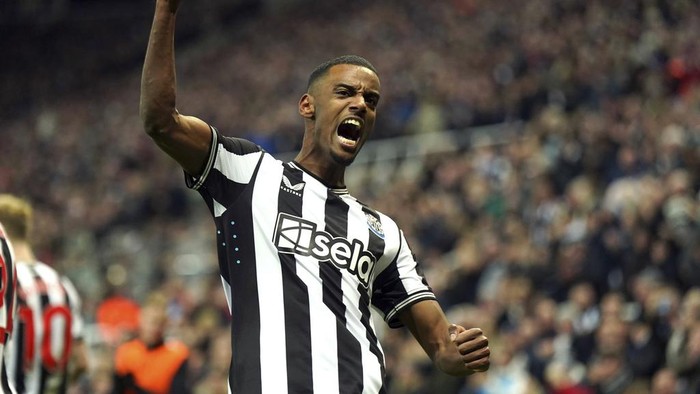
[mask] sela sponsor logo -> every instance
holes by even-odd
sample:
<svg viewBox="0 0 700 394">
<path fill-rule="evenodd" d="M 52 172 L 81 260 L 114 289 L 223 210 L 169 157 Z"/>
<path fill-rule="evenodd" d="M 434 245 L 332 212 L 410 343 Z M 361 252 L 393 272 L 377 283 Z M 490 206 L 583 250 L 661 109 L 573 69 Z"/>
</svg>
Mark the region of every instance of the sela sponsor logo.
<svg viewBox="0 0 700 394">
<path fill-rule="evenodd" d="M 351 241 L 340 237 L 334 237 L 327 232 L 318 230 L 316 224 L 298 217 L 281 212 L 278 216 L 273 241 L 280 253 L 294 254 L 304 256 L 311 256 L 321 261 L 328 261 L 340 268 L 345 269 L 357 277 L 363 286 L 367 287 L 377 259 L 367 250 L 362 242 L 355 239 Z"/>
</svg>

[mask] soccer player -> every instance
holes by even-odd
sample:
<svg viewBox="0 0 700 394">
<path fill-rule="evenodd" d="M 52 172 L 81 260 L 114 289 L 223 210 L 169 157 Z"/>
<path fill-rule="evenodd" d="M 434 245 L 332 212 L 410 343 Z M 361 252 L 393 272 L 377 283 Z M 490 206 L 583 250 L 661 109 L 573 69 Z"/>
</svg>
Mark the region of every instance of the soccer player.
<svg viewBox="0 0 700 394">
<path fill-rule="evenodd" d="M 0 220 L 4 225 L 15 250 L 17 277 L 17 312 L 14 322 L 13 334 L 5 352 L 5 360 L 9 380 L 17 393 L 65 393 L 69 384 L 85 371 L 87 364 L 86 351 L 81 337 L 82 321 L 80 314 L 80 301 L 77 291 L 67 278 L 58 274 L 55 269 L 37 260 L 30 244 L 31 228 L 33 210 L 27 201 L 9 194 L 0 194 Z"/>
<path fill-rule="evenodd" d="M 14 262 L 13 250 L 4 228 L 0 222 L 0 393 L 5 394 L 9 394 L 14 393 L 10 385 L 3 357 L 6 345 L 12 332 L 16 303 L 16 272 Z"/>
<path fill-rule="evenodd" d="M 489 369 L 489 342 L 479 328 L 468 329 L 449 323 L 419 269 L 403 233 L 392 219 L 356 200 L 345 187 L 344 174 L 373 129 L 380 93 L 380 81 L 373 65 L 359 56 L 344 56 L 322 64 L 310 74 L 307 91 L 297 105 L 305 126 L 301 151 L 292 162 L 282 163 L 248 140 L 230 137 L 197 117 L 181 115 L 176 108 L 176 84 L 174 60 L 174 27 L 179 0 L 157 0 L 142 76 L 140 112 L 146 131 L 161 149 L 178 162 L 185 171 L 187 185 L 200 193 L 214 218 L 221 277 L 232 314 L 232 357 L 229 374 L 229 391 L 236 393 L 386 393 L 384 356 L 370 316 L 370 306 L 377 307 L 390 327 L 407 326 L 439 369 L 457 377 Z"/>
</svg>

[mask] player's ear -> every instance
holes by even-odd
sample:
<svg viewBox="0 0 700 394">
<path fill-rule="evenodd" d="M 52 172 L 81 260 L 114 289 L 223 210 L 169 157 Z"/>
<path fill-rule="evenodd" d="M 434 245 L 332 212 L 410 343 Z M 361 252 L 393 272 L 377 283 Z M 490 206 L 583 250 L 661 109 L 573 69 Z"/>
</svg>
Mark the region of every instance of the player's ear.
<svg viewBox="0 0 700 394">
<path fill-rule="evenodd" d="M 307 119 L 315 119 L 315 107 L 313 103 L 314 99 L 309 93 L 305 93 L 301 98 L 299 102 L 299 112 L 301 116 Z"/>
</svg>

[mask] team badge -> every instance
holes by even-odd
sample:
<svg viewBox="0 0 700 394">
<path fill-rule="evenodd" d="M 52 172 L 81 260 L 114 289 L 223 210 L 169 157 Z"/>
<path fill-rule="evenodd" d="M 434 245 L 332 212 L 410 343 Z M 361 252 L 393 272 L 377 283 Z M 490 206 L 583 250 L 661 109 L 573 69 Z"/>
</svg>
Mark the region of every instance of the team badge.
<svg viewBox="0 0 700 394">
<path fill-rule="evenodd" d="M 377 217 L 374 216 L 369 213 L 365 213 L 366 215 L 367 220 L 367 224 L 370 230 L 376 235 L 382 239 L 386 238 L 385 237 L 381 222 L 379 221 Z"/>
</svg>

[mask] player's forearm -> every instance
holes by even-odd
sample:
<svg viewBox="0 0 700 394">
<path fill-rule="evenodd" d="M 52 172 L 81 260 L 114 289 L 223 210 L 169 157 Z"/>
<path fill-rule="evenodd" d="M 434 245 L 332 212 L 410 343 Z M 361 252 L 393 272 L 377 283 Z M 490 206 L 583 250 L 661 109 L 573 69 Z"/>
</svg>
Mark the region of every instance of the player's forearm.
<svg viewBox="0 0 700 394">
<path fill-rule="evenodd" d="M 149 38 L 142 75 L 141 84 L 140 113 L 146 132 L 153 136 L 169 129 L 175 124 L 177 115 L 176 108 L 176 81 L 174 51 L 174 38 L 177 2 L 173 0 L 158 0 Z"/>
<path fill-rule="evenodd" d="M 489 356 L 488 341 L 479 328 L 474 328 L 467 330 L 463 327 L 449 323 L 438 303 L 432 300 L 425 300 L 412 305 L 405 310 L 399 315 L 402 322 L 413 334 L 437 368 L 448 374 L 456 376 L 465 376 L 475 372 L 487 370 L 489 365 Z"/>
<path fill-rule="evenodd" d="M 449 325 L 439 305 L 434 301 L 423 301 L 415 304 L 409 307 L 400 317 L 405 326 L 410 330 L 437 368 L 446 373 L 452 375 L 464 375 L 468 373 L 457 349 L 454 343 L 450 340 L 448 331 Z"/>
</svg>

